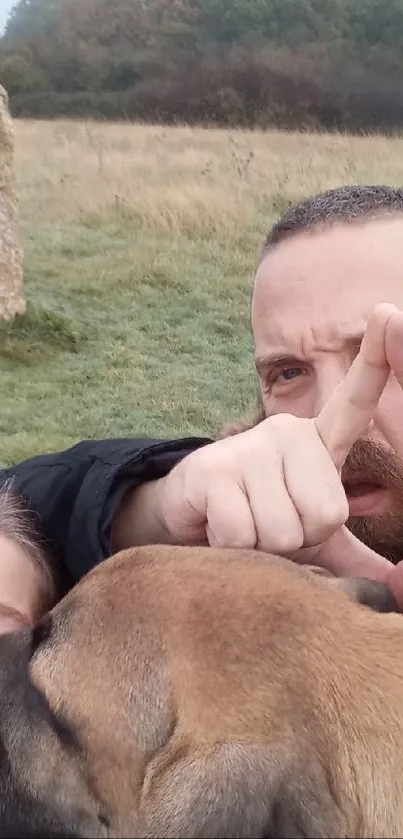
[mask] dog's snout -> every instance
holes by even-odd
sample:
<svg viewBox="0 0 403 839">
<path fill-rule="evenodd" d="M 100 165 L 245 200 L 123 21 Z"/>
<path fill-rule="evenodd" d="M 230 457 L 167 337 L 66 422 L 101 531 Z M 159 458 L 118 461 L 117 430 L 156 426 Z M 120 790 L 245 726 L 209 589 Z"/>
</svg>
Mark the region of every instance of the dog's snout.
<svg viewBox="0 0 403 839">
<path fill-rule="evenodd" d="M 377 612 L 384 613 L 402 613 L 403 610 L 400 608 L 389 586 L 385 583 L 367 578 L 340 578 L 336 577 L 326 569 L 314 565 L 304 566 L 309 572 L 315 575 L 321 576 L 331 585 L 341 589 L 346 592 L 353 601 L 366 606 Z"/>
<path fill-rule="evenodd" d="M 373 610 L 381 613 L 402 612 L 391 590 L 386 583 L 372 580 L 365 578 L 352 578 L 341 581 L 342 586 L 350 596 L 354 600 L 359 604 L 367 606 Z"/>
</svg>

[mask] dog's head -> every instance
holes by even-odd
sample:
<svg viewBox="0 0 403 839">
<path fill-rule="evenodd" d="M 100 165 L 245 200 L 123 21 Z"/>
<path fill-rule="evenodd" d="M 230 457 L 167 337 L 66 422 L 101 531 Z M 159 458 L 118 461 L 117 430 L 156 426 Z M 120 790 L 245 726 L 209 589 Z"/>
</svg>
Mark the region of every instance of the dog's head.
<svg viewBox="0 0 403 839">
<path fill-rule="evenodd" d="M 363 598 L 288 562 L 254 552 L 152 547 L 124 552 L 89 574 L 31 633 L 24 632 L 0 639 L 2 761 L 0 765 L 0 835 L 9 836 L 275 837 L 365 836 L 371 816 L 370 791 L 362 793 L 357 772 L 370 776 L 358 762 L 366 759 L 373 771 L 368 732 L 374 729 L 373 701 L 377 689 L 361 680 L 387 648 L 380 639 L 369 653 L 368 634 L 390 632 L 381 621 L 393 620 L 392 630 L 403 640 L 400 616 L 377 615 L 352 601 Z M 379 603 L 384 611 L 384 587 L 378 587 Z M 377 607 L 374 585 L 370 605 Z M 360 746 L 367 743 L 367 759 Z"/>
</svg>

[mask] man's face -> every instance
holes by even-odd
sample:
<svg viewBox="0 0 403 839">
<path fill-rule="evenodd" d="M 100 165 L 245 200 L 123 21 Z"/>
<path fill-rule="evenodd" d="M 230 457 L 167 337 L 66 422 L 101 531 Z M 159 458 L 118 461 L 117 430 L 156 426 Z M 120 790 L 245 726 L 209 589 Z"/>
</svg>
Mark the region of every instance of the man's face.
<svg viewBox="0 0 403 839">
<path fill-rule="evenodd" d="M 316 416 L 347 372 L 358 351 L 368 315 L 377 303 L 388 302 L 403 310 L 403 218 L 390 217 L 364 223 L 335 226 L 326 231 L 300 234 L 276 246 L 261 264 L 257 274 L 252 306 L 252 324 L 265 414 L 290 413 L 303 418 Z M 354 446 L 346 462 L 342 475 L 350 507 L 349 528 L 360 538 L 376 551 L 395 561 L 403 558 L 403 391 L 392 372 L 367 435 Z"/>
<path fill-rule="evenodd" d="M 0 535 L 0 635 L 20 628 L 34 622 L 40 593 L 43 587 L 40 571 L 30 557 L 26 554 L 21 546 L 1 533 Z"/>
</svg>

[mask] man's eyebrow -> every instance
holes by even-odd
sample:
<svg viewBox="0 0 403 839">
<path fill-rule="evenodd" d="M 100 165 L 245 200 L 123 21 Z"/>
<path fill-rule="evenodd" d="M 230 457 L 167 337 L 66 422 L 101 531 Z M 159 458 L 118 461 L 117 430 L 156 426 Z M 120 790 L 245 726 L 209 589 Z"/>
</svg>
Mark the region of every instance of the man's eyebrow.
<svg viewBox="0 0 403 839">
<path fill-rule="evenodd" d="M 298 361 L 297 357 L 294 355 L 282 353 L 270 353 L 272 354 L 261 355 L 255 357 L 255 366 L 258 372 L 269 368 L 276 365 L 288 363 L 294 363 Z"/>
<path fill-rule="evenodd" d="M 299 358 L 296 354 L 281 352 L 274 352 L 261 355 L 257 355 L 255 358 L 255 366 L 258 372 L 269 368 L 276 365 L 294 363 L 302 363 L 303 359 Z M 339 340 L 340 346 L 355 348 L 360 347 L 365 332 L 361 330 L 349 333 L 342 336 Z"/>
</svg>

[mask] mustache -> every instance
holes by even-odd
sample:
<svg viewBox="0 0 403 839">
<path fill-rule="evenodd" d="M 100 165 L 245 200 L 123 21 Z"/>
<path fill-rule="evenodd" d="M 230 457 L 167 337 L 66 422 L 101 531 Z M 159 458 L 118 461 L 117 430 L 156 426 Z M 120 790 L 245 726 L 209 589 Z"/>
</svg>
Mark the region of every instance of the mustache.
<svg viewBox="0 0 403 839">
<path fill-rule="evenodd" d="M 357 440 L 351 449 L 341 472 L 341 476 L 346 492 L 353 491 L 354 484 L 367 483 L 388 491 L 390 495 L 390 510 L 378 516 L 351 516 L 346 523 L 353 535 L 376 552 L 396 564 L 403 559 L 403 459 L 393 450 L 378 441 L 366 438 Z"/>
<path fill-rule="evenodd" d="M 366 482 L 388 488 L 398 488 L 403 492 L 403 458 L 380 442 L 367 438 L 363 438 L 356 441 L 349 452 L 341 472 L 342 480 L 344 484 L 361 482 Z"/>
</svg>

